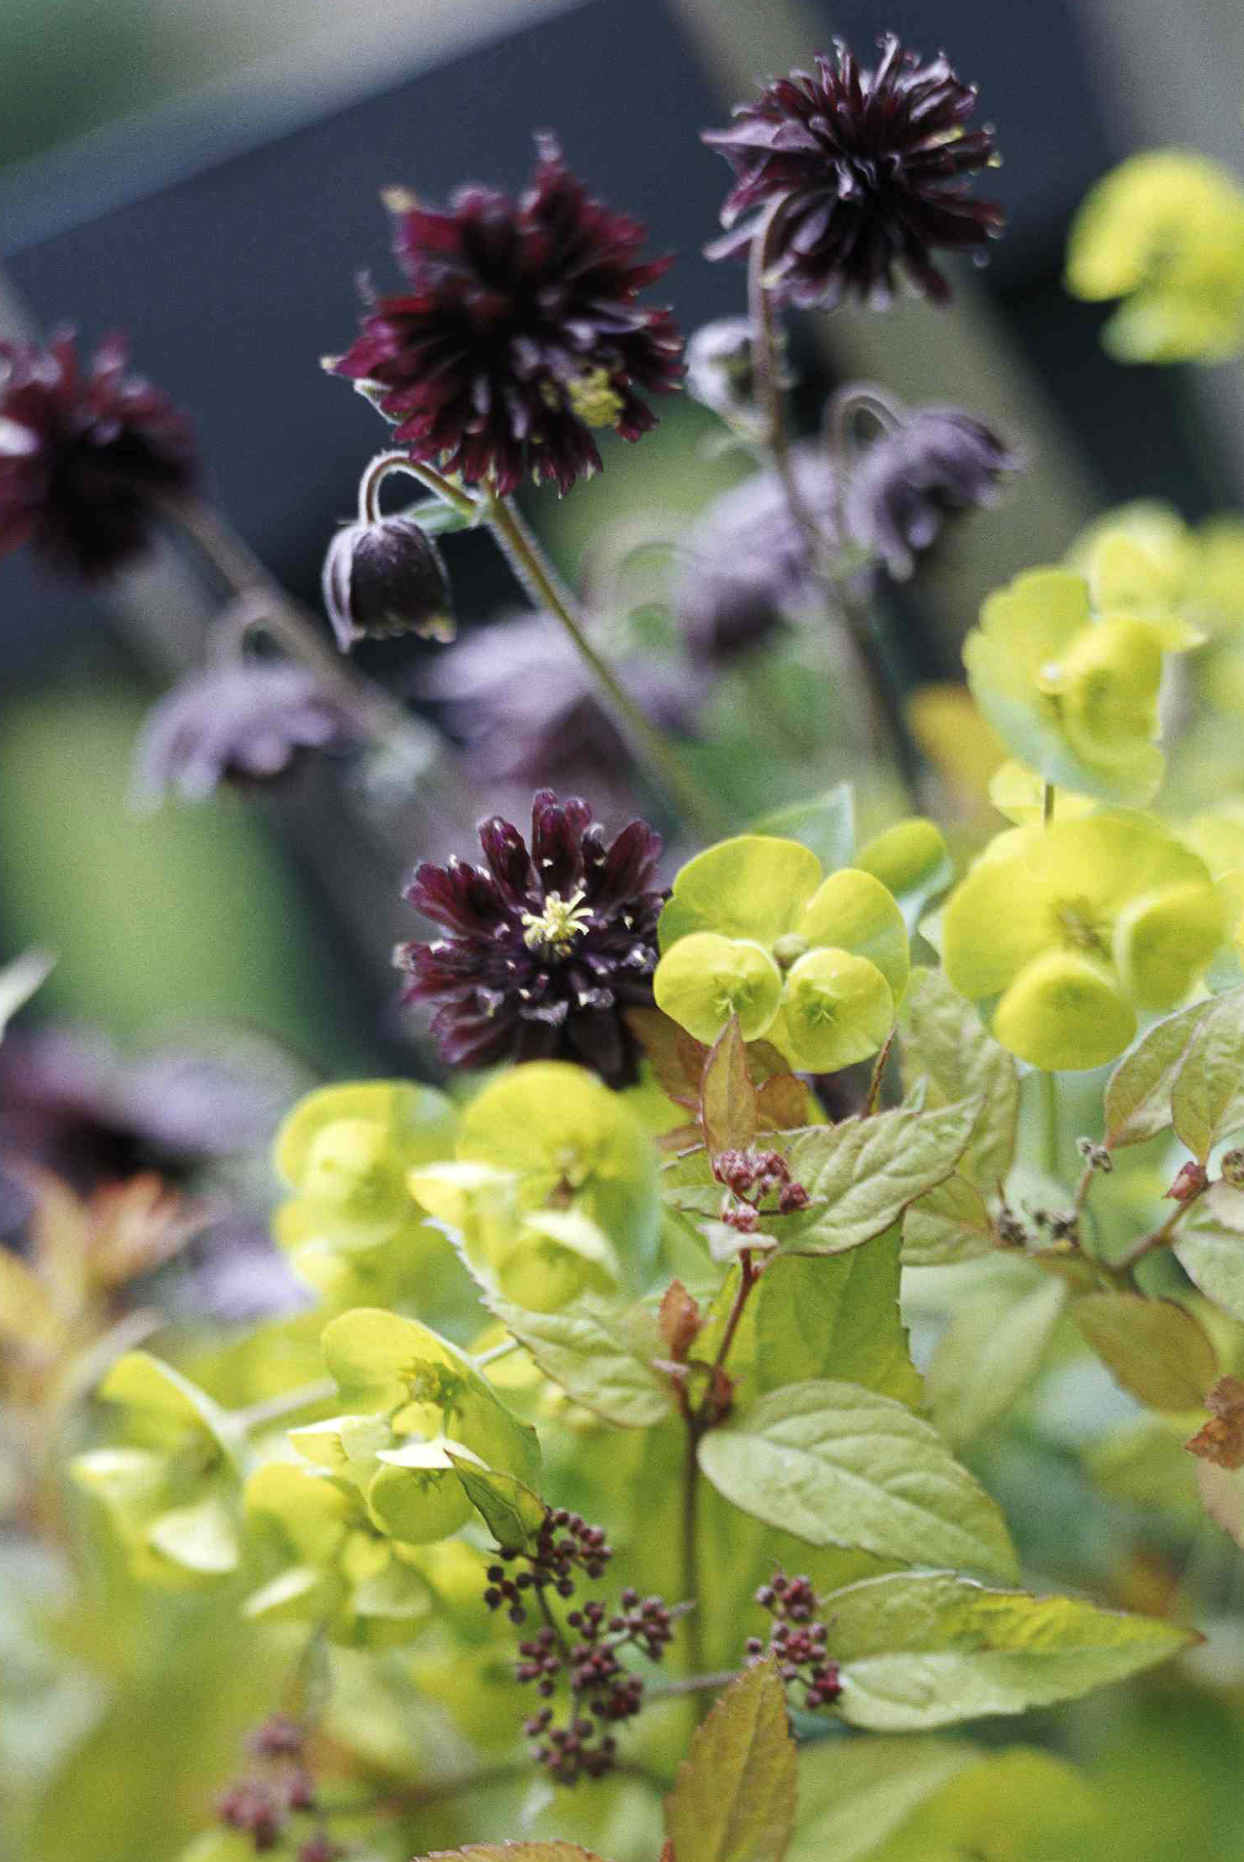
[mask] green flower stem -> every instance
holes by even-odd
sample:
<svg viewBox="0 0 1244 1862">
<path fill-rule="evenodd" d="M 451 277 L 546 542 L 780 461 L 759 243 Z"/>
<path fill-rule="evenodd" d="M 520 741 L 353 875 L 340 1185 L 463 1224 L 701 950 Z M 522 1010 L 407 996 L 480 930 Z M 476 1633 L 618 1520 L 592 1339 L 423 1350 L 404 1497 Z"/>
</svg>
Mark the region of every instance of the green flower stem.
<svg viewBox="0 0 1244 1862">
<path fill-rule="evenodd" d="M 1204 1193 L 1202 1188 L 1176 1206 L 1172 1212 L 1160 1226 L 1143 1237 L 1112 1264 L 1113 1272 L 1131 1277 L 1136 1266 L 1151 1254 L 1171 1245 L 1178 1224 Z"/>
<path fill-rule="evenodd" d="M 318 1406 L 334 1397 L 338 1388 L 332 1378 L 325 1378 L 257 1402 L 236 1412 L 236 1419 L 243 1432 L 248 1433 L 271 1425 L 306 1409 Z"/>
<path fill-rule="evenodd" d="M 717 804 L 706 794 L 663 734 L 650 723 L 590 642 L 572 598 L 511 501 L 493 499 L 488 505 L 484 516 L 515 575 L 537 607 L 555 614 L 621 719 L 630 737 L 647 761 L 658 783 L 671 799 L 689 827 L 710 842 L 730 829 Z"/>
<path fill-rule="evenodd" d="M 849 584 L 834 572 L 834 540 L 827 538 L 798 486 L 785 425 L 776 310 L 767 275 L 787 203 L 780 195 L 769 207 L 751 244 L 749 259 L 748 299 L 757 398 L 764 423 L 764 443 L 780 480 L 792 516 L 808 544 L 813 571 L 830 596 L 851 639 L 876 708 L 888 731 L 897 768 L 913 805 L 918 801 L 920 760 L 869 609 L 856 598 Z M 839 505 L 845 461 L 837 460 Z"/>
<path fill-rule="evenodd" d="M 391 474 L 400 473 L 414 478 L 468 520 L 478 522 L 481 515 L 481 504 L 432 467 L 412 460 L 405 451 L 391 450 L 375 456 L 361 475 L 358 492 L 359 522 L 374 523 L 380 520 L 378 500 L 379 489 L 384 479 Z"/>
<path fill-rule="evenodd" d="M 1054 819 L 1055 797 L 1055 785 L 1046 781 L 1043 785 L 1042 804 L 1042 819 L 1044 827 L 1049 827 Z"/>
</svg>

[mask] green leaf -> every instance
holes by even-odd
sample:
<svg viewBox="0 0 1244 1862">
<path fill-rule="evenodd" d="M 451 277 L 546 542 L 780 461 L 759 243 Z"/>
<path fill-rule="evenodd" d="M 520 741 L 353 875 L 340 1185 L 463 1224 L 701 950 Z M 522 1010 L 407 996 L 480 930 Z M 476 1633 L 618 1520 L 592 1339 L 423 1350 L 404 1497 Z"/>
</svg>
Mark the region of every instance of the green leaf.
<svg viewBox="0 0 1244 1862">
<path fill-rule="evenodd" d="M 827 1605 L 843 1689 L 837 1710 L 852 1724 L 883 1732 L 919 1731 L 988 1714 L 1008 1714 L 1077 1697 L 1103 1684 L 1120 1681 L 1172 1656 L 1197 1640 L 1196 1634 L 1170 1622 L 1105 1610 L 1085 1601 L 1067 1597 L 1037 1598 L 1025 1592 L 987 1589 L 949 1571 L 917 1574 L 899 1573 L 866 1580 L 834 1593 Z"/>
<path fill-rule="evenodd" d="M 818 1546 L 837 1545 L 911 1563 L 937 1563 L 1010 1578 L 1016 1571 L 1015 1554 L 1001 1516 L 991 1499 L 953 1458 L 937 1432 L 892 1399 L 845 1382 L 816 1380 L 789 1385 L 762 1396 L 750 1409 L 704 1435 L 699 1446 L 699 1465 L 714 1487 L 740 1509 Z"/>
<path fill-rule="evenodd" d="M 826 874 L 854 863 L 855 838 L 854 795 L 852 784 L 843 782 L 809 802 L 798 804 L 768 814 L 754 824 L 751 830 L 755 834 L 780 837 L 799 842 L 815 854 Z"/>
<path fill-rule="evenodd" d="M 468 1498 L 483 1518 L 500 1548 L 520 1550 L 531 1544 L 544 1522 L 548 1511 L 535 1492 L 512 1476 L 481 1468 L 451 1453 L 450 1458 Z"/>
<path fill-rule="evenodd" d="M 426 500 L 418 500 L 400 510 L 396 515 L 416 522 L 427 535 L 435 537 L 471 528 L 479 521 L 478 517 L 461 511 L 441 498 L 435 496 Z"/>
<path fill-rule="evenodd" d="M 653 1367 L 653 1360 L 665 1355 L 653 1318 L 642 1309 L 583 1298 L 554 1313 L 532 1313 L 496 1298 L 490 1302 L 497 1317 L 528 1350 L 540 1369 L 575 1401 L 619 1427 L 651 1427 L 673 1411 L 672 1393 Z"/>
<path fill-rule="evenodd" d="M 929 1402 L 938 1428 L 956 1448 L 965 1445 L 993 1423 L 1001 1419 L 1036 1372 L 1062 1310 L 1067 1291 L 1065 1284 L 1034 1270 L 1023 1277 L 1036 1283 L 1019 1289 L 1012 1283 L 989 1286 L 956 1307 L 926 1372 Z"/>
<path fill-rule="evenodd" d="M 1220 1370 L 1216 1349 L 1198 1320 L 1185 1308 L 1165 1299 L 1150 1299 L 1127 1291 L 1090 1294 L 1075 1301 L 1070 1312 L 1084 1338 L 1121 1386 L 1155 1409 L 1177 1411 L 1199 1408 Z"/>
<path fill-rule="evenodd" d="M 1177 1134 L 1203 1165 L 1216 1142 L 1244 1124 L 1244 989 L 1236 989 L 1216 998 L 1197 1024 L 1176 1077 L 1171 1094 L 1172 1121 Z"/>
<path fill-rule="evenodd" d="M 1013 1056 L 990 1036 L 975 1006 L 955 993 L 940 970 L 922 970 L 913 977 L 908 998 L 906 1030 L 903 1039 L 903 1075 L 906 1086 L 925 1077 L 933 1090 L 928 1104 L 933 1107 L 965 1099 L 979 1101 L 979 1115 L 960 1170 L 987 1196 L 992 1195 L 1009 1170 L 1014 1157 L 1019 1113 L 1019 1081 Z"/>
<path fill-rule="evenodd" d="M 981 1193 L 968 1178 L 957 1171 L 910 1205 L 903 1216 L 903 1263 L 913 1266 L 945 1265 L 965 1261 L 992 1252 L 995 1242 L 993 1224 Z"/>
<path fill-rule="evenodd" d="M 926 1113 L 906 1107 L 865 1118 L 852 1118 L 832 1127 L 810 1129 L 797 1135 L 786 1157 L 793 1179 L 805 1186 L 814 1206 L 803 1216 L 783 1220 L 783 1244 L 794 1252 L 831 1255 L 861 1245 L 890 1226 L 910 1203 L 950 1175 L 966 1147 L 979 1114 L 979 1102 L 963 1101 Z"/>
<path fill-rule="evenodd" d="M 1177 1231 L 1172 1249 L 1183 1268 L 1198 1289 L 1231 1318 L 1244 1322 L 1244 1193 L 1221 1181 L 1212 1184 Z"/>
<path fill-rule="evenodd" d="M 1013 1748 L 987 1756 L 979 1756 L 923 1801 L 868 1862 L 986 1862 L 1062 1862 L 1117 1861 L 1121 1850 L 1106 1828 L 1104 1800 L 1088 1779 L 1071 1765 L 1042 1750 Z M 1143 1850 L 1148 1862 L 1156 1862 L 1157 1851 Z M 1135 1854 L 1130 1842 L 1123 1847 Z"/>
<path fill-rule="evenodd" d="M 797 1753 L 789 1728 L 784 1689 L 772 1662 L 762 1662 L 749 1669 L 726 1690 L 695 1734 L 665 1807 L 666 1829 L 676 1862 L 782 1862 L 793 1828 L 797 1786 Z"/>
<path fill-rule="evenodd" d="M 749 1074 L 747 1055 L 737 1016 L 733 1016 L 719 1036 L 706 1061 L 700 1088 L 700 1118 L 706 1147 L 712 1158 L 729 1149 L 747 1150 L 758 1130 L 757 1094 Z"/>
<path fill-rule="evenodd" d="M 1175 1078 L 1196 1028 L 1213 1004 L 1203 1000 L 1159 1022 L 1122 1057 L 1112 1074 L 1105 1094 L 1105 1142 L 1112 1148 L 1144 1142 L 1171 1125 L 1171 1096 Z"/>
<path fill-rule="evenodd" d="M 236 1568 L 239 1560 L 238 1539 L 230 1513 L 218 1496 L 210 1496 L 197 1504 L 165 1512 L 156 1518 L 147 1529 L 146 1539 L 154 1549 L 180 1567 L 203 1576 L 224 1575 Z"/>
<path fill-rule="evenodd" d="M 865 1862 L 889 1836 L 902 1827 L 919 1807 L 978 1759 L 978 1750 L 969 1743 L 930 1738 L 874 1737 L 837 1741 L 807 1750 L 801 1762 L 799 1826 L 788 1854 L 788 1862 Z"/>
<path fill-rule="evenodd" d="M 765 1269 L 750 1302 L 755 1314 L 755 1390 L 758 1395 L 782 1385 L 830 1376 L 914 1405 L 923 1401 L 922 1381 L 910 1359 L 899 1309 L 899 1236 L 896 1230 L 856 1250 L 826 1259 L 795 1255 L 774 1259 Z M 736 1353 L 731 1355 L 731 1373 L 735 1371 Z"/>
<path fill-rule="evenodd" d="M 166 1423 L 189 1425 L 207 1433 L 227 1459 L 237 1464 L 244 1451 L 243 1433 L 234 1418 L 210 1396 L 172 1366 L 144 1351 L 131 1351 L 116 1360 L 99 1386 L 99 1396 Z"/>
</svg>

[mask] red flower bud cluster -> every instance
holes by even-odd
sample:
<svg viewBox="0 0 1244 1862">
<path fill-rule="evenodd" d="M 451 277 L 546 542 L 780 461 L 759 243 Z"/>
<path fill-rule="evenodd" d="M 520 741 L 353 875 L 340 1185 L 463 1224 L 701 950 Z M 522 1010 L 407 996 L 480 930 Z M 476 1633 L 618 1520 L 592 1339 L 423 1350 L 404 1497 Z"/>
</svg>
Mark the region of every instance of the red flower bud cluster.
<svg viewBox="0 0 1244 1862">
<path fill-rule="evenodd" d="M 553 1708 L 545 1707 L 524 1722 L 524 1731 L 535 1744 L 535 1757 L 556 1783 L 573 1784 L 582 1776 L 601 1778 L 616 1764 L 616 1738 L 608 1729 L 639 1714 L 644 1700 L 644 1680 L 624 1666 L 618 1652 L 629 1645 L 658 1662 L 672 1638 L 675 1613 L 657 1596 L 642 1597 L 628 1587 L 614 1612 L 597 1599 L 567 1614 L 567 1627 L 578 1639 L 571 1641 L 550 1624 L 521 1644 L 516 1676 L 521 1683 L 534 1683 L 542 1699 L 551 1699 L 562 1676 L 569 1683 L 570 1701 L 567 1725 L 555 1725 Z"/>
<path fill-rule="evenodd" d="M 756 1233 L 762 1213 L 788 1215 L 806 1209 L 810 1199 L 805 1187 L 792 1179 L 786 1160 L 779 1152 L 731 1149 L 720 1153 L 712 1160 L 713 1173 L 728 1191 L 719 1219 L 744 1234 Z M 777 1197 L 777 1208 L 764 1211 L 761 1206 L 766 1198 Z"/>
<path fill-rule="evenodd" d="M 306 1740 L 306 1730 L 291 1716 L 277 1713 L 265 1720 L 246 1741 L 250 1752 L 265 1765 L 263 1772 L 236 1781 L 223 1794 L 216 1805 L 219 1822 L 250 1835 L 256 1853 L 273 1850 L 284 1841 L 290 1816 L 314 1813 L 317 1809 L 315 1780 L 303 1762 Z M 343 1852 L 322 1828 L 311 1834 L 297 1850 L 297 1862 L 334 1862 Z"/>
<path fill-rule="evenodd" d="M 487 1567 L 488 1586 L 483 1599 L 491 1610 L 507 1604 L 509 1619 L 517 1625 L 526 1621 L 525 1592 L 551 1585 L 562 1598 L 572 1596 L 575 1587 L 572 1571 L 579 1568 L 592 1580 L 600 1577 L 613 1554 L 602 1528 L 588 1525 L 580 1516 L 562 1508 L 547 1513 L 532 1550 L 500 1548 L 497 1556 L 502 1562 Z M 504 1564 L 523 1559 L 529 1568 L 510 1577 Z"/>
<path fill-rule="evenodd" d="M 809 1711 L 833 1704 L 842 1693 L 838 1665 L 827 1657 L 826 1649 L 828 1633 L 825 1623 L 816 1620 L 821 1605 L 810 1579 L 805 1576 L 791 1578 L 778 1571 L 769 1584 L 759 1588 L 754 1599 L 776 1619 L 767 1648 L 760 1637 L 749 1638 L 746 1647 L 750 1664 L 772 1657 L 785 1684 L 803 1688 L 802 1706 Z"/>
</svg>

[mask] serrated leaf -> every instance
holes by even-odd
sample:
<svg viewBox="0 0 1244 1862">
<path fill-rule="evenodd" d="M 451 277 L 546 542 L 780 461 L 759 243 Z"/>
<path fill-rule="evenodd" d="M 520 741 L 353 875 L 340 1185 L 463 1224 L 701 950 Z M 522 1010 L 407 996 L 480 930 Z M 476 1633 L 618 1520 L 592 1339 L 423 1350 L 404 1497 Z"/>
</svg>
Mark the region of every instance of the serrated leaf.
<svg viewBox="0 0 1244 1862">
<path fill-rule="evenodd" d="M 663 1420 L 674 1408 L 670 1389 L 653 1367 L 653 1360 L 665 1355 L 652 1317 L 639 1308 L 623 1308 L 584 1297 L 554 1313 L 532 1313 L 496 1298 L 490 1303 L 494 1313 L 527 1349 L 540 1369 L 570 1397 L 606 1420 L 622 1427 L 650 1427 Z"/>
<path fill-rule="evenodd" d="M 699 1112 L 705 1145 L 713 1158 L 730 1149 L 745 1150 L 750 1147 L 758 1128 L 757 1095 L 749 1075 L 746 1050 L 736 1016 L 729 1021 L 708 1055 L 701 1082 Z"/>
<path fill-rule="evenodd" d="M 1015 1554 L 1002 1517 L 992 1500 L 954 1459 L 936 1431 L 892 1399 L 845 1382 L 816 1380 L 789 1385 L 764 1395 L 744 1413 L 702 1436 L 698 1463 L 715 1488 L 740 1509 L 818 1546 L 836 1545 L 910 1563 L 936 1563 L 1009 1578 L 1016 1573 Z"/>
<path fill-rule="evenodd" d="M 918 1808 L 979 1758 L 979 1750 L 970 1743 L 932 1738 L 878 1736 L 825 1743 L 806 1752 L 801 1763 L 799 1825 L 786 1862 L 865 1862 Z"/>
<path fill-rule="evenodd" d="M 956 1307 L 930 1361 L 926 1375 L 928 1397 L 938 1428 L 955 1447 L 962 1447 L 1005 1415 L 1038 1368 L 1068 1294 L 1064 1282 L 1043 1276 L 1025 1291 L 1011 1285 L 989 1286 Z"/>
<path fill-rule="evenodd" d="M 1156 1024 L 1120 1061 L 1112 1073 L 1105 1094 L 1105 1142 L 1112 1148 L 1145 1142 L 1171 1124 L 1171 1093 L 1179 1067 L 1194 1032 L 1212 1004 L 1204 1000 Z"/>
<path fill-rule="evenodd" d="M 793 1826 L 796 1804 L 797 1776 L 796 1748 L 790 1734 L 784 1688 L 771 1661 L 754 1665 L 727 1689 L 697 1731 L 665 1807 L 666 1828 L 676 1862 L 782 1862 Z"/>
<path fill-rule="evenodd" d="M 963 1101 L 930 1112 L 904 1108 L 799 1133 L 786 1156 L 792 1177 L 806 1188 L 813 1205 L 805 1215 L 783 1219 L 783 1246 L 794 1252 L 831 1255 L 861 1245 L 889 1227 L 915 1199 L 949 1176 L 966 1148 L 979 1112 L 978 1102 Z"/>
<path fill-rule="evenodd" d="M 1211 1185 L 1177 1231 L 1172 1250 L 1196 1287 L 1227 1315 L 1244 1323 L 1244 1193 L 1220 1181 Z"/>
<path fill-rule="evenodd" d="M 817 856 L 825 873 L 829 874 L 852 863 L 855 850 L 854 794 L 852 784 L 843 782 L 809 802 L 797 804 L 768 814 L 751 826 L 749 833 L 776 836 L 800 842 Z"/>
<path fill-rule="evenodd" d="M 1172 1121 L 1177 1135 L 1203 1165 L 1216 1142 L 1244 1124 L 1244 988 L 1216 997 L 1196 1025 L 1175 1078 L 1171 1093 Z"/>
<path fill-rule="evenodd" d="M 546 1519 L 547 1510 L 535 1492 L 512 1476 L 481 1468 L 450 1452 L 449 1456 L 469 1500 L 483 1518 L 500 1548 L 522 1550 L 532 1542 Z"/>
<path fill-rule="evenodd" d="M 1077 1697 L 1103 1684 L 1120 1681 L 1174 1655 L 1197 1640 L 1195 1633 L 1171 1622 L 1105 1610 L 1083 1600 L 985 1588 L 952 1572 L 898 1573 L 867 1580 L 835 1593 L 826 1604 L 843 1690 L 836 1709 L 852 1724 L 883 1732 L 920 1731 L 988 1714 L 1008 1714 Z"/>
<path fill-rule="evenodd" d="M 908 1206 L 903 1218 L 903 1262 L 909 1266 L 945 1265 L 969 1260 L 991 1252 L 995 1244 L 994 1229 L 985 1201 L 974 1184 L 958 1171 Z"/>
<path fill-rule="evenodd" d="M 1006 1176 L 1014 1157 L 1019 1113 L 1019 1081 L 1013 1056 L 990 1036 L 975 1006 L 955 993 L 940 970 L 923 970 L 914 976 L 908 995 L 907 1025 L 903 1040 L 903 1079 L 909 1087 L 916 1079 L 928 1078 L 933 1091 L 929 1104 L 942 1105 L 964 1099 L 979 1101 L 979 1114 L 960 1171 L 988 1196 Z"/>
<path fill-rule="evenodd" d="M 1199 1408 L 1219 1372 L 1217 1352 L 1207 1333 L 1190 1311 L 1174 1302 L 1121 1291 L 1089 1294 L 1075 1301 L 1070 1312 L 1083 1337 L 1121 1386 L 1155 1409 L 1177 1411 Z"/>
<path fill-rule="evenodd" d="M 433 1851 L 426 1857 L 418 1858 L 418 1862 L 602 1862 L 595 1852 L 568 1841 L 524 1841 L 467 1844 L 458 1849 Z"/>
<path fill-rule="evenodd" d="M 922 1380 L 910 1359 L 899 1309 L 899 1237 L 896 1230 L 859 1249 L 826 1259 L 794 1255 L 773 1260 L 763 1273 L 750 1302 L 755 1312 L 755 1390 L 759 1394 L 786 1384 L 830 1376 L 889 1396 L 906 1404 L 920 1404 L 923 1394 Z"/>
</svg>

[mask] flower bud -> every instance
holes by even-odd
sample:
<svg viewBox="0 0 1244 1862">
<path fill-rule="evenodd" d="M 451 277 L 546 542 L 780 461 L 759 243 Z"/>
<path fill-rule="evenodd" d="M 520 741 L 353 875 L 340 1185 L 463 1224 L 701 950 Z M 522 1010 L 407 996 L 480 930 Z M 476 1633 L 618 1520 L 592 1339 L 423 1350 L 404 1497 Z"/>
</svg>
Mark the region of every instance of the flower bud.
<svg viewBox="0 0 1244 1862">
<path fill-rule="evenodd" d="M 1232 1187 L 1238 1189 L 1244 1189 L 1244 1149 L 1234 1148 L 1224 1153 L 1221 1162 L 1222 1179 Z"/>
<path fill-rule="evenodd" d="M 748 317 L 732 317 L 713 321 L 701 327 L 689 340 L 686 355 L 686 387 L 691 396 L 733 426 L 753 426 L 758 418 L 755 402 L 752 325 Z"/>
<path fill-rule="evenodd" d="M 1208 1175 L 1203 1165 L 1191 1159 L 1183 1165 L 1166 1193 L 1166 1198 L 1183 1205 L 1192 1202 L 1202 1194 L 1208 1185 Z"/>
<path fill-rule="evenodd" d="M 392 638 L 408 632 L 444 642 L 454 638 L 451 591 L 443 559 L 435 543 L 413 519 L 396 515 L 371 523 L 358 521 L 340 529 L 329 546 L 322 574 L 323 600 L 340 649 L 347 652 L 360 638 Z"/>
</svg>

